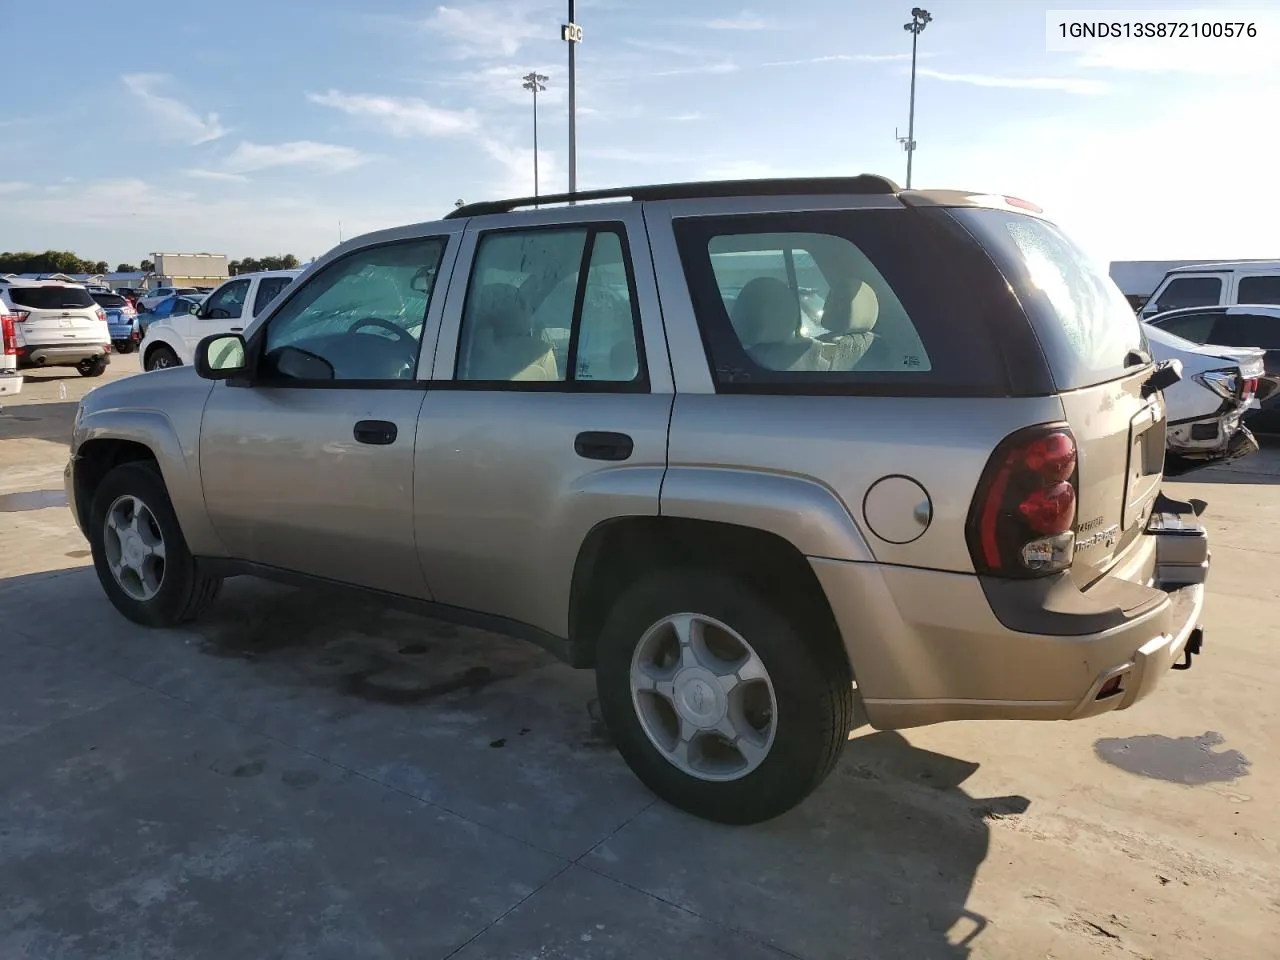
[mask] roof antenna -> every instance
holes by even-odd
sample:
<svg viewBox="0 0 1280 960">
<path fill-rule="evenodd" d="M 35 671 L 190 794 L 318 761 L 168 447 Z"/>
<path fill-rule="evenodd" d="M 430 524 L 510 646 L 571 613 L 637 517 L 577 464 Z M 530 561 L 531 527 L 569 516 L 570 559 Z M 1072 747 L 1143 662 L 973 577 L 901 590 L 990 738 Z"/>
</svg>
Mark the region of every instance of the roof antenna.
<svg viewBox="0 0 1280 960">
<path fill-rule="evenodd" d="M 342 233 L 342 227 L 340 219 L 338 222 L 338 234 L 339 246 L 343 242 Z"/>
</svg>

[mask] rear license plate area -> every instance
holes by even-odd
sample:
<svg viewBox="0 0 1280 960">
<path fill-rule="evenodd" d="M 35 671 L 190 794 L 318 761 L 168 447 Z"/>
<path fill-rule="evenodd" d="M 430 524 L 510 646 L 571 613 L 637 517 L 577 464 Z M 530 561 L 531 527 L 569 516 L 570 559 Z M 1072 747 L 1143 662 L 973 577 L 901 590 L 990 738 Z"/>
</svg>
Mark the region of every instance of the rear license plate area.
<svg viewBox="0 0 1280 960">
<path fill-rule="evenodd" d="M 1143 516 L 1157 495 L 1162 477 L 1165 451 L 1166 423 L 1162 404 L 1158 400 L 1145 407 L 1130 420 L 1129 450 L 1121 524 L 1121 529 L 1126 530 Z"/>
</svg>

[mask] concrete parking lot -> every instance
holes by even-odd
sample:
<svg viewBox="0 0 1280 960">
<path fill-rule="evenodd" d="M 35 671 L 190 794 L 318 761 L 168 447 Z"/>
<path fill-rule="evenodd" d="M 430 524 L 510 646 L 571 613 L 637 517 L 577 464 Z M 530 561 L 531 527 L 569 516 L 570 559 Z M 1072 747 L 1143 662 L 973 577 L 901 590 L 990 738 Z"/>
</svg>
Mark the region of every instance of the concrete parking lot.
<svg viewBox="0 0 1280 960">
<path fill-rule="evenodd" d="M 1280 450 L 1268 449 L 1234 467 L 1205 470 L 1170 488 L 1208 501 L 1213 558 L 1204 655 L 1134 710 L 1074 724 L 960 723 L 897 733 L 857 732 L 832 778 L 798 810 L 757 828 L 720 828 L 657 803 L 621 762 L 596 716 L 593 680 L 516 641 L 292 588 L 232 580 L 208 620 L 186 630 L 148 631 L 126 622 L 105 601 L 60 489 L 75 401 L 98 382 L 65 370 L 31 373 L 22 396 L 0 408 L 0 957 L 644 958 L 1264 958 L 1280 956 L 1280 654 Z M 137 373 L 136 358 L 116 356 L 106 379 Z"/>
</svg>

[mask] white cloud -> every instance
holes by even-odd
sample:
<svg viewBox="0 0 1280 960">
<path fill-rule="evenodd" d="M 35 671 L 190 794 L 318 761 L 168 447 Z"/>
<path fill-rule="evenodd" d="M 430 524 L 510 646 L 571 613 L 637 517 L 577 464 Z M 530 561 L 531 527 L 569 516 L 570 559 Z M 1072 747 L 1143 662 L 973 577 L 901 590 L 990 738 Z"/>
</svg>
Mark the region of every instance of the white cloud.
<svg viewBox="0 0 1280 960">
<path fill-rule="evenodd" d="M 1184 45 L 1165 43 L 1112 44 L 1084 53 L 1076 63 L 1084 68 L 1150 73 L 1182 73 L 1213 76 L 1242 76 L 1275 71 L 1280 60 L 1274 49 L 1248 44 L 1237 44 L 1230 48 L 1211 44 L 1197 44 L 1194 53 L 1189 55 Z"/>
<path fill-rule="evenodd" d="M 872 63 L 909 61 L 912 56 L 908 53 L 894 53 L 890 54 L 832 54 L 800 59 L 766 62 L 760 65 L 766 67 L 774 67 L 817 64 L 833 62 L 853 62 Z M 928 52 L 919 54 L 918 59 L 924 59 L 934 55 Z"/>
<path fill-rule="evenodd" d="M 227 131 L 220 123 L 218 114 L 210 112 L 202 118 L 196 111 L 179 100 L 156 92 L 157 86 L 165 82 L 166 78 L 158 74 L 130 74 L 122 76 L 122 80 L 131 93 L 142 101 L 146 107 L 160 123 L 147 128 L 158 130 L 160 134 L 184 140 L 191 145 L 197 145 L 221 138 Z"/>
<path fill-rule="evenodd" d="M 1080 95 L 1098 95 L 1110 89 L 1107 83 L 1097 80 L 1068 77 L 1021 77 L 968 73 L 949 73 L 926 68 L 918 68 L 918 75 L 943 81 L 983 87 L 1057 91 Z"/>
<path fill-rule="evenodd" d="M 770 22 L 745 10 L 735 17 L 713 19 L 703 23 L 707 28 L 717 30 L 742 31 L 758 31 L 771 28 Z"/>
<path fill-rule="evenodd" d="M 343 93 L 335 90 L 322 94 L 308 94 L 308 99 L 314 103 L 337 109 L 347 114 L 372 120 L 383 126 L 395 136 L 451 136 L 477 132 L 480 125 L 475 111 L 470 109 L 456 111 L 436 107 L 421 99 Z"/>
<path fill-rule="evenodd" d="M 665 119 L 674 122 L 691 122 L 703 119 L 703 113 L 696 111 L 667 116 Z"/>
<path fill-rule="evenodd" d="M 197 168 L 184 170 L 185 175 L 192 178 L 226 182 L 248 182 L 249 178 L 241 174 L 229 172 Z"/>
<path fill-rule="evenodd" d="M 483 151 L 500 165 L 503 174 L 492 184 L 491 189 L 494 195 L 504 197 L 519 197 L 534 195 L 533 149 L 517 147 L 503 141 L 484 136 L 479 142 Z M 539 191 L 543 195 L 562 191 L 561 175 L 556 155 L 540 148 L 538 152 L 538 169 Z"/>
<path fill-rule="evenodd" d="M 298 166 L 309 167 L 325 173 L 337 173 L 352 169 L 367 162 L 371 158 L 350 147 L 308 141 L 297 141 L 268 145 L 242 141 L 231 154 L 224 159 L 223 164 L 227 172 L 240 174 L 284 166 Z"/>
<path fill-rule="evenodd" d="M 468 3 L 465 8 L 440 5 L 423 25 L 453 42 L 455 55 L 462 57 L 496 58 L 513 56 L 529 41 L 539 38 L 558 39 L 558 22 L 553 15 L 540 16 L 537 23 L 531 19 L 535 13 L 544 14 L 543 8 L 519 3 Z"/>
<path fill-rule="evenodd" d="M 257 195 L 217 189 L 209 198 L 194 190 L 169 189 L 138 179 L 92 181 L 50 194 L 35 192 L 6 201 L 6 227 L 27 238 L 33 249 L 78 249 L 110 261 L 136 261 L 154 249 L 209 250 L 239 256 L 288 251 L 304 259 L 324 253 L 337 242 L 337 221 L 341 219 L 346 237 L 395 225 L 436 218 L 447 211 L 450 197 L 425 198 L 420 202 L 375 203 L 363 198 L 329 193 L 320 198 L 286 184 Z"/>
<path fill-rule="evenodd" d="M 0 181 L 0 195 L 17 193 L 29 189 L 30 184 L 22 181 Z"/>
<path fill-rule="evenodd" d="M 720 61 L 712 63 L 705 63 L 690 67 L 656 71 L 652 71 L 649 75 L 655 77 L 667 77 L 708 74 L 719 75 L 734 73 L 740 70 L 739 66 L 731 61 Z"/>
</svg>

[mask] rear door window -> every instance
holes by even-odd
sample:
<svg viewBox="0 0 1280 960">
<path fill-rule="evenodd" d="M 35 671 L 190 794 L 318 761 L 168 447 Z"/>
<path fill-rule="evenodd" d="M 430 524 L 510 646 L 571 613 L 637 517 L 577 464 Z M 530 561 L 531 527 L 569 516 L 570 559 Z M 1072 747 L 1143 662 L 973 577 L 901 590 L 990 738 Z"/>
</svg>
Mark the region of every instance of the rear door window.
<svg viewBox="0 0 1280 960">
<path fill-rule="evenodd" d="M 1191 307 L 1216 305 L 1221 302 L 1223 278 L 1215 276 L 1174 277 L 1169 283 L 1156 297 L 1155 312 Z"/>
<path fill-rule="evenodd" d="M 1022 300 L 1023 305 L 1036 330 L 1059 390 L 1077 389 L 1122 377 L 1134 363 L 1129 353 L 1145 349 L 1142 325 L 1106 269 L 1092 260 L 1053 224 L 1035 217 L 992 209 L 960 208 L 950 212 L 980 238 Z"/>
<path fill-rule="evenodd" d="M 258 316 L 273 299 L 292 281 L 292 277 L 267 277 L 260 280 L 253 307 L 253 316 Z"/>
<path fill-rule="evenodd" d="M 88 291 L 80 287 L 65 287 L 54 285 L 35 287 L 9 287 L 8 295 L 14 305 L 39 310 L 79 309 L 95 307 L 95 303 Z"/>
<path fill-rule="evenodd" d="M 944 249 L 911 212 L 902 209 L 791 213 L 678 219 L 673 224 L 716 386 L 722 392 L 870 393 L 888 395 L 1002 395 L 1009 391 L 1001 350 L 982 321 L 970 291 L 949 265 Z"/>
<path fill-rule="evenodd" d="M 1280 275 L 1252 275 L 1243 277 L 1239 280 L 1236 301 L 1241 304 L 1280 304 Z"/>
<path fill-rule="evenodd" d="M 1166 318 L 1154 324 L 1161 329 L 1194 343 L 1201 344 L 1213 342 L 1209 339 L 1213 330 L 1215 318 L 1222 315 L 1213 313 L 1193 313 Z"/>
</svg>

